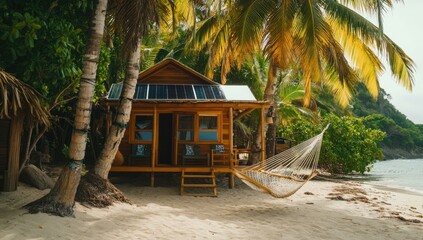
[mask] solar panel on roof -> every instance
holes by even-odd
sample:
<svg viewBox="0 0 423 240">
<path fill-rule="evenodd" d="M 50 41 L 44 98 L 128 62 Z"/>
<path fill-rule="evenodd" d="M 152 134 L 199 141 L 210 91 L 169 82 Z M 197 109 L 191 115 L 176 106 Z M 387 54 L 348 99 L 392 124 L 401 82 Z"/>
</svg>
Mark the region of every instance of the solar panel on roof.
<svg viewBox="0 0 423 240">
<path fill-rule="evenodd" d="M 223 93 L 220 88 L 221 87 L 215 86 L 211 86 L 213 92 L 216 99 L 225 99 L 225 97 Z"/>
<path fill-rule="evenodd" d="M 203 86 L 195 85 L 194 87 L 197 98 L 198 99 L 205 99 L 205 95 L 204 90 L 202 87 Z"/>
<path fill-rule="evenodd" d="M 167 84 L 169 85 L 161 84 L 137 84 L 134 95 L 134 99 L 159 99 L 157 100 L 188 99 L 210 100 L 217 99 L 226 99 L 225 94 L 222 89 L 220 85 L 194 85 L 184 84 L 186 85 L 178 84 Z M 118 82 L 117 84 L 113 84 L 109 92 L 108 99 L 119 99 L 122 90 L 123 84 Z"/>
<path fill-rule="evenodd" d="M 147 93 L 147 85 L 138 85 L 137 84 L 136 89 L 134 97 L 136 99 L 146 99 Z"/>
<path fill-rule="evenodd" d="M 192 86 L 188 85 L 184 85 L 184 87 L 186 95 L 186 99 L 195 99 L 195 98 Z"/>
</svg>

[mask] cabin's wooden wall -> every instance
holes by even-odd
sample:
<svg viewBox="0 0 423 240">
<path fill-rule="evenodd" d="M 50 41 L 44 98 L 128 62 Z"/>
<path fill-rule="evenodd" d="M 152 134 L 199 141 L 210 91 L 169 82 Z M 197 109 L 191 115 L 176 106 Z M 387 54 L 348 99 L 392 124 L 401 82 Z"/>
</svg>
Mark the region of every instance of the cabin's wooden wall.
<svg viewBox="0 0 423 240">
<path fill-rule="evenodd" d="M 222 144 L 225 146 L 225 150 L 229 151 L 231 142 L 230 140 L 231 134 L 230 125 L 229 108 L 204 108 L 200 107 L 190 108 L 177 108 L 176 105 L 174 109 L 165 108 L 165 109 L 157 108 L 158 113 L 162 112 L 169 113 L 194 112 L 219 112 L 221 115 L 221 120 L 219 123 L 220 125 L 221 137 L 220 141 L 211 143 L 199 142 L 182 143 L 178 143 L 178 157 L 179 166 L 181 155 L 184 151 L 183 146 L 186 144 L 198 144 L 200 147 L 202 153 L 211 153 L 211 146 L 215 144 Z M 129 142 L 129 131 L 131 131 L 130 127 L 128 127 L 123 138 L 121 143 L 119 147 L 119 151 L 124 155 L 125 161 L 124 165 L 129 165 L 130 161 L 132 154 L 132 146 Z M 147 111 L 150 109 L 143 107 L 138 106 L 134 105 L 133 111 L 137 111 L 137 109 L 142 109 L 143 111 Z M 127 126 L 129 126 L 133 123 L 129 122 Z M 133 160 L 134 163 L 130 165 L 136 165 Z M 150 110 L 153 112 L 153 109 Z"/>
<path fill-rule="evenodd" d="M 139 83 L 154 84 L 205 84 L 204 80 L 186 71 L 171 64 L 170 64 L 156 71 L 149 75 L 138 80 Z"/>
</svg>

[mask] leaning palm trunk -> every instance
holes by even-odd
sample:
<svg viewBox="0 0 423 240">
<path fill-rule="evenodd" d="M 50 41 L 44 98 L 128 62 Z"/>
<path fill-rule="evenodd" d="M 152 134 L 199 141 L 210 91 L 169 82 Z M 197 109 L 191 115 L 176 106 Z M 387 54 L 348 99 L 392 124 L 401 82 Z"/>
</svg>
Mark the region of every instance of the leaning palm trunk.
<svg viewBox="0 0 423 240">
<path fill-rule="evenodd" d="M 84 159 L 91 114 L 92 102 L 96 78 L 96 74 L 101 43 L 104 30 L 106 9 L 108 0 L 98 0 L 90 29 L 88 41 L 84 57 L 82 78 L 81 79 L 74 123 L 74 128 L 71 139 L 69 151 L 69 157 L 71 160 L 63 169 L 53 189 L 44 197 L 26 206 L 32 213 L 39 212 L 43 212 L 61 216 L 69 216 L 73 215 L 73 208 L 75 200 L 75 196 L 81 176 L 82 160 Z"/>
<path fill-rule="evenodd" d="M 141 47 L 141 43 L 139 40 L 138 43 L 134 50 L 129 54 L 125 80 L 124 80 L 120 103 L 118 107 L 117 113 L 109 132 L 104 147 L 101 152 L 95 168 L 95 174 L 104 179 L 108 179 L 108 174 L 115 156 L 118 150 L 121 141 L 124 135 L 127 124 L 129 120 L 132 107 L 132 100 L 135 92 L 139 71 L 139 64 Z"/>
</svg>

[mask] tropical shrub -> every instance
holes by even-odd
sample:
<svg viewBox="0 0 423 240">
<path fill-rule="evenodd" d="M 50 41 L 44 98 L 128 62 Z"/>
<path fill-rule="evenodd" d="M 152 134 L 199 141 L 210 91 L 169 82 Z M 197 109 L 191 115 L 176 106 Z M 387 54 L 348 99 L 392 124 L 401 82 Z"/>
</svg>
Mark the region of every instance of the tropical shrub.
<svg viewBox="0 0 423 240">
<path fill-rule="evenodd" d="M 364 125 L 362 118 L 350 117 L 348 116 L 340 117 L 330 114 L 324 117 L 320 125 L 315 125 L 308 121 L 300 119 L 284 128 L 279 130 L 280 135 L 285 138 L 293 140 L 295 143 L 299 143 L 318 134 L 324 127 L 327 123 L 331 124 L 324 136 L 323 143 L 320 155 L 319 168 L 326 170 L 332 173 L 347 173 L 356 172 L 363 173 L 370 170 L 372 164 L 378 159 L 383 159 L 381 148 L 378 147 L 378 143 L 384 139 L 385 133 L 379 130 L 368 128 Z"/>
</svg>

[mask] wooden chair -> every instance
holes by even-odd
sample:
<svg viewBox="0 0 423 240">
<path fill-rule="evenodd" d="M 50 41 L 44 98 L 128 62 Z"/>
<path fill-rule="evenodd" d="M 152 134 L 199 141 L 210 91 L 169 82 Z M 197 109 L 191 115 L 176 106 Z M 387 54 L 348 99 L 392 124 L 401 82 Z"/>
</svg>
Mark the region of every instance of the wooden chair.
<svg viewBox="0 0 423 240">
<path fill-rule="evenodd" d="M 151 144 L 142 144 L 140 145 L 132 145 L 132 154 L 130 160 L 131 161 L 127 164 L 130 166 L 151 166 Z"/>
<path fill-rule="evenodd" d="M 201 153 L 201 150 L 199 145 L 193 144 L 188 144 L 184 145 L 182 160 L 182 165 L 185 166 L 210 166 L 210 157 L 209 153 Z"/>
<path fill-rule="evenodd" d="M 224 145 L 222 144 L 214 144 L 216 145 L 211 145 L 211 162 L 212 166 L 229 166 L 232 154 L 228 151 L 224 149 Z"/>
</svg>

